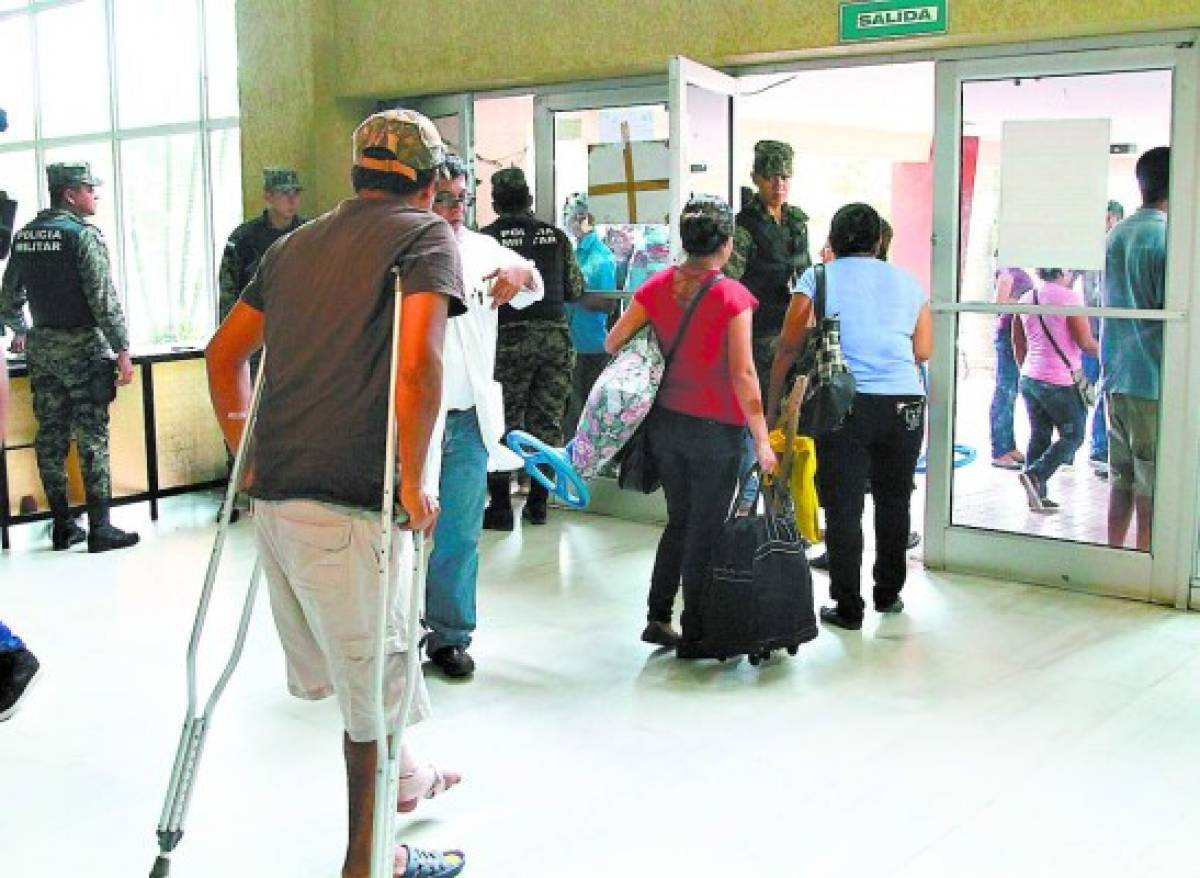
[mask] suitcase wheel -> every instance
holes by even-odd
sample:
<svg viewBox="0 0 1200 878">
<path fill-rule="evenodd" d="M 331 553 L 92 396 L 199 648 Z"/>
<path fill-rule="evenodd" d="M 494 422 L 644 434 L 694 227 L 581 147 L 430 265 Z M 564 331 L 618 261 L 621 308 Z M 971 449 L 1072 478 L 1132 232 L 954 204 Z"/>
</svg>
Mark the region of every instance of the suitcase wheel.
<svg viewBox="0 0 1200 878">
<path fill-rule="evenodd" d="M 799 646 L 797 645 L 792 645 L 787 647 L 787 651 L 790 656 L 796 656 L 798 652 Z"/>
</svg>

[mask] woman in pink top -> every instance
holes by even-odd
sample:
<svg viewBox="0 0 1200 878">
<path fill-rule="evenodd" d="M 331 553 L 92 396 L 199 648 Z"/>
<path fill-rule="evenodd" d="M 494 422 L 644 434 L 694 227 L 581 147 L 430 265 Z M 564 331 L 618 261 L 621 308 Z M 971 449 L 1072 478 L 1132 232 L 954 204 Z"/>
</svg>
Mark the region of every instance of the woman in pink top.
<svg viewBox="0 0 1200 878">
<path fill-rule="evenodd" d="M 1032 510 L 1045 513 L 1057 511 L 1059 505 L 1047 497 L 1046 486 L 1058 467 L 1071 459 L 1084 441 L 1087 410 L 1074 384 L 1073 371 L 1080 369 L 1081 353 L 1098 355 L 1098 346 L 1085 316 L 1025 315 L 1013 323 L 1013 347 L 1016 360 L 1021 366 L 1020 391 L 1026 403 L 1031 429 L 1025 469 L 1019 476 Z M 1072 288 L 1074 272 L 1054 268 L 1036 270 L 1044 286 L 1026 292 L 1019 300 L 1020 304 L 1056 306 L 1084 306 L 1083 295 Z"/>
<path fill-rule="evenodd" d="M 777 462 L 770 446 L 751 343 L 751 318 L 758 301 L 741 283 L 719 275 L 732 252 L 734 218 L 726 202 L 711 196 L 692 196 L 680 217 L 680 237 L 686 256 L 681 265 L 661 271 L 647 279 L 605 341 L 606 350 L 612 355 L 649 322 L 666 352 L 674 342 L 687 309 L 697 294 L 702 295 L 661 385 L 646 424 L 651 455 L 660 472 L 669 517 L 656 554 L 648 602 L 648 623 L 641 640 L 658 645 L 677 647 L 678 658 L 693 657 L 689 647 L 700 639 L 699 603 L 710 577 L 711 551 L 735 493 L 747 426 L 753 438 L 757 461 L 764 471 L 772 473 Z M 683 583 L 682 637 L 671 627 L 674 601 Z"/>
</svg>

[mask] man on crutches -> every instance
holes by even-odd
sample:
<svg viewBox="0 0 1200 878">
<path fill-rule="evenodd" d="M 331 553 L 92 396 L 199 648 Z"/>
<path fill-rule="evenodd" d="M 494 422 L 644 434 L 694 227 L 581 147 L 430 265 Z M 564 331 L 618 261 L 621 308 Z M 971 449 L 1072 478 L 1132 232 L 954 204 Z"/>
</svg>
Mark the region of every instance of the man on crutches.
<svg viewBox="0 0 1200 878">
<path fill-rule="evenodd" d="M 429 211 L 446 152 L 435 126 L 415 111 L 392 110 L 371 115 L 355 132 L 352 178 L 356 196 L 274 244 L 208 348 L 209 385 L 216 411 L 230 448 L 237 448 L 250 400 L 249 356 L 266 344 L 265 377 L 248 463 L 258 549 L 286 659 L 289 691 L 306 700 L 337 696 L 345 725 L 344 745 L 349 801 L 349 836 L 342 878 L 367 878 L 371 871 L 378 732 L 374 685 L 374 645 L 382 576 L 378 562 L 390 539 L 393 583 L 402 565 L 412 567 L 410 536 L 397 533 L 384 540 L 380 528 L 391 381 L 399 462 L 399 521 L 410 531 L 430 533 L 439 510 L 422 488 L 423 468 L 441 397 L 443 335 L 447 317 L 465 310 L 458 245 L 447 223 Z M 396 729 L 409 662 L 420 662 L 419 644 L 405 642 L 407 596 L 394 586 L 389 592 L 384 670 L 388 729 Z M 460 781 L 457 775 L 419 764 L 401 747 L 396 810 L 406 811 Z M 447 878 L 463 871 L 462 852 L 429 852 L 401 845 L 394 852 L 394 877 Z M 429 715 L 428 695 L 418 667 L 410 693 L 412 712 L 399 721 L 402 728 Z M 402 292 L 401 313 L 394 318 L 393 296 Z"/>
</svg>

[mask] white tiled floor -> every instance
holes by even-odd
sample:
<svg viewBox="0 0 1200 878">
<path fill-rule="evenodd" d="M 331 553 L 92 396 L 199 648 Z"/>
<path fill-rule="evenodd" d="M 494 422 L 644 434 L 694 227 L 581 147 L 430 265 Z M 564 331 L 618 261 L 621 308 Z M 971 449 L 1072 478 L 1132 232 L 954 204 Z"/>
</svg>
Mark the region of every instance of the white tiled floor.
<svg viewBox="0 0 1200 878">
<path fill-rule="evenodd" d="M 862 633 L 823 633 L 798 656 L 756 670 L 741 663 L 682 663 L 637 642 L 656 528 L 558 512 L 547 527 L 485 537 L 476 677 L 467 684 L 430 680 L 437 718 L 413 733 L 424 754 L 466 773 L 464 785 L 401 821 L 401 838 L 425 845 L 462 845 L 470 855 L 467 875 L 500 878 L 642 875 L 903 876 L 1184 876 L 1200 874 L 1200 833 L 1195 831 L 1200 765 L 1200 617 L 1147 606 L 1007 583 L 933 575 L 913 567 L 906 615 L 882 620 L 871 615 Z M 134 550 L 100 558 L 43 551 L 38 527 L 20 528 L 15 549 L 0 558 L 0 615 L 22 633 L 45 664 L 45 675 L 20 714 L 0 728 L 0 877 L 147 875 L 156 851 L 154 831 L 182 714 L 184 649 L 212 533 L 210 500 L 170 502 L 156 527 L 137 508 L 117 511 L 120 523 L 140 525 L 147 540 Z M 255 620 L 246 657 L 218 712 L 173 876 L 336 877 L 345 829 L 337 710 L 291 700 L 282 688 L 278 648 L 264 604 Z M 216 607 L 212 634 L 228 633 L 251 561 L 247 524 L 232 531 L 228 587 Z"/>
</svg>

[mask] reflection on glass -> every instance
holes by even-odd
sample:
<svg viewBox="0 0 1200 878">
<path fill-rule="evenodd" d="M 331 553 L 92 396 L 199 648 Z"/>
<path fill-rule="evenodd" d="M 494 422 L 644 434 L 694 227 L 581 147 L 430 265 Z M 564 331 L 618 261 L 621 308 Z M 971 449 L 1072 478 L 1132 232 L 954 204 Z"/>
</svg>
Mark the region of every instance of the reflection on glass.
<svg viewBox="0 0 1200 878">
<path fill-rule="evenodd" d="M 83 0 L 77 3 L 54 8 L 38 13 L 37 37 L 42 136 L 53 137 L 104 131 L 110 129 L 110 116 L 106 41 L 103 35 L 107 32 L 103 0 Z M 162 76 L 157 72 L 142 82 L 161 82 Z M 65 47 L 69 47 L 69 57 L 64 56 Z"/>
<path fill-rule="evenodd" d="M 32 46 L 29 15 L 15 15 L 4 19 L 0 19 L 0 47 L 4 47 L 0 59 L 0 105 L 7 111 L 9 128 L 4 136 L 11 142 L 30 140 L 34 138 L 34 100 Z M 5 184 L 0 179 L 0 189 Z"/>
<path fill-rule="evenodd" d="M 210 138 L 210 153 L 213 224 L 213 249 L 215 265 L 219 265 L 228 236 L 243 220 L 240 154 L 240 130 L 235 128 L 211 132 Z"/>
<path fill-rule="evenodd" d="M 665 105 L 655 104 L 571 112 L 560 112 L 555 114 L 555 182 L 557 221 L 566 229 L 570 224 L 564 213 L 575 195 L 589 191 L 589 156 L 592 147 L 599 144 L 616 144 L 622 142 L 622 125 L 632 141 L 668 141 L 670 120 Z M 616 289 L 634 291 L 652 274 L 671 264 L 670 236 L 669 225 L 656 222 L 616 222 L 597 215 L 595 228 L 600 239 L 613 254 L 616 270 Z"/>
<path fill-rule="evenodd" d="M 496 214 L 492 206 L 490 177 L 503 167 L 519 167 L 524 169 L 532 196 L 536 197 L 536 182 L 534 170 L 533 97 L 529 95 L 482 99 L 474 101 L 474 126 L 475 152 L 473 169 L 476 185 L 475 225 L 480 228 L 496 220 Z"/>
<path fill-rule="evenodd" d="M 9 197 L 18 202 L 15 224 L 18 228 L 31 221 L 39 209 L 39 195 L 42 188 L 38 179 L 34 154 L 32 149 L 8 152 L 0 152 L 0 190 L 6 191 Z"/>
<path fill-rule="evenodd" d="M 200 140 L 198 135 L 190 133 L 125 141 L 121 146 L 123 166 L 127 169 L 122 192 L 125 207 L 126 255 L 128 260 L 126 289 L 131 320 L 130 333 L 135 345 L 200 340 L 212 331 L 214 308 L 211 290 L 206 287 L 204 231 Z"/>
<path fill-rule="evenodd" d="M 963 126 L 960 241 L 961 251 L 960 301 L 993 301 L 993 273 L 999 268 L 996 251 L 1005 249 L 1003 235 L 1021 233 L 1019 218 L 1007 232 L 1001 225 L 1001 197 L 1005 126 L 1036 123 L 1060 130 L 1064 142 L 1053 144 L 1066 168 L 1084 156 L 1074 155 L 1064 138 L 1079 134 L 1070 127 L 1099 120 L 1107 122 L 1110 141 L 1105 179 L 1095 181 L 1095 194 L 1088 197 L 1096 205 L 1085 231 L 1095 238 L 1095 265 L 1073 260 L 1075 269 L 1098 270 L 1103 260 L 1104 204 L 1114 200 L 1130 212 L 1140 201 L 1133 169 L 1139 153 L 1170 140 L 1172 77 L 1170 70 L 1124 73 L 1009 79 L 963 83 L 962 92 Z M 1046 208 L 1030 208 L 1028 214 L 1052 218 L 1051 234 L 1060 236 L 1052 245 L 1078 243 L 1082 233 L 1068 221 L 1068 213 L 1076 199 L 1048 184 L 1057 175 L 1043 175 L 1038 185 L 1013 195 L 1031 203 L 1046 203 Z M 1007 172 L 1018 176 L 1022 169 L 1014 165 Z"/>
<path fill-rule="evenodd" d="M 128 128 L 195 120 L 199 118 L 199 72 L 196 0 L 177 0 L 168 4 L 157 0 L 114 0 L 118 105 L 121 127 Z"/>
<path fill-rule="evenodd" d="M 235 117 L 239 114 L 237 80 L 237 56 L 234 0 L 205 0 L 205 41 L 207 53 L 208 99 L 208 113 L 211 118 Z"/>
<path fill-rule="evenodd" d="M 1095 366 L 1087 367 L 1072 336 L 1092 333 L 1087 320 L 1056 315 L 1025 315 L 1016 331 L 992 315 L 960 314 L 957 339 L 958 365 L 953 442 L 977 451 L 976 461 L 953 471 L 951 523 L 957 525 L 1103 545 L 1110 543 L 1110 508 L 1115 495 L 1118 511 L 1124 499 L 1117 493 L 1129 482 L 1129 509 L 1133 509 L 1134 462 L 1111 443 L 1114 396 L 1099 394 L 1092 405 L 1084 405 L 1041 322 L 1073 364 L 1083 364 L 1087 375 L 1096 376 Z M 1136 409 L 1134 422 L 1140 456 L 1154 458 L 1158 428 L 1157 409 L 1117 398 L 1118 420 L 1126 409 Z M 1066 276 L 1058 275 L 1049 280 L 1033 272 L 1033 288 L 1021 295 L 1030 304 L 1034 289 L 1045 304 L 1084 301 L 1080 277 L 1064 288 Z M 1137 548 L 1136 526 L 1111 537 L 1114 545 Z M 1021 364 L 1014 353 L 1013 335 L 1025 336 L 1025 361 Z M 1107 331 L 1128 329 L 1139 320 L 1105 321 Z M 1148 511 L 1152 480 L 1137 490 Z M 1034 501 L 1043 496 L 1051 503 Z"/>
</svg>

